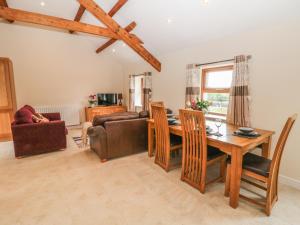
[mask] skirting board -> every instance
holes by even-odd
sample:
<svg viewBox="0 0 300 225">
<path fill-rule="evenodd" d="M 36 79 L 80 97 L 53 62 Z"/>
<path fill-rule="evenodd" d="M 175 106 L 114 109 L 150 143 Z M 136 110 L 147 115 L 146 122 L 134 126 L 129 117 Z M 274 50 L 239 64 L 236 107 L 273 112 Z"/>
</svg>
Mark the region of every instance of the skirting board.
<svg viewBox="0 0 300 225">
<path fill-rule="evenodd" d="M 300 181 L 289 177 L 283 175 L 279 175 L 279 182 L 286 185 L 293 187 L 299 190 L 300 190 Z"/>
</svg>

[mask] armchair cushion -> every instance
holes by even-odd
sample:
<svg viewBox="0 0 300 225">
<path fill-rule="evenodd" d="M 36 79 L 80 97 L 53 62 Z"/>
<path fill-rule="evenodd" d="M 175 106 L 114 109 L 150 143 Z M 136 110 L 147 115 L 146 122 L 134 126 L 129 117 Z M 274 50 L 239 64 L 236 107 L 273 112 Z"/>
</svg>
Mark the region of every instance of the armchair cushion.
<svg viewBox="0 0 300 225">
<path fill-rule="evenodd" d="M 32 112 L 25 107 L 22 107 L 22 108 L 18 110 L 15 114 L 14 118 L 15 120 L 15 124 L 29 124 L 33 123 L 32 116 L 33 115 Z"/>
<path fill-rule="evenodd" d="M 60 113 L 42 113 L 41 115 L 48 119 L 49 119 L 49 121 L 61 120 L 61 118 Z"/>
<path fill-rule="evenodd" d="M 35 109 L 31 106 L 30 105 L 26 105 L 22 107 L 25 108 L 31 112 L 31 113 L 35 115 L 36 113 Z"/>
</svg>

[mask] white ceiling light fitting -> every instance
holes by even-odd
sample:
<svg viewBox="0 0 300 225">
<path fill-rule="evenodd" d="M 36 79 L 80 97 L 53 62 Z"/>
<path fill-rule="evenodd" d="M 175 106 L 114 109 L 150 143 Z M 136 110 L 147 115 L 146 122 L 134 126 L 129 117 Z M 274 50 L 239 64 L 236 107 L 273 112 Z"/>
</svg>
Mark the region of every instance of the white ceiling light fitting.
<svg viewBox="0 0 300 225">
<path fill-rule="evenodd" d="M 43 8 L 45 6 L 45 2 L 43 1 L 41 1 L 40 4 Z"/>
<path fill-rule="evenodd" d="M 209 0 L 202 0 L 202 4 L 204 5 L 208 5 L 209 4 Z"/>
</svg>

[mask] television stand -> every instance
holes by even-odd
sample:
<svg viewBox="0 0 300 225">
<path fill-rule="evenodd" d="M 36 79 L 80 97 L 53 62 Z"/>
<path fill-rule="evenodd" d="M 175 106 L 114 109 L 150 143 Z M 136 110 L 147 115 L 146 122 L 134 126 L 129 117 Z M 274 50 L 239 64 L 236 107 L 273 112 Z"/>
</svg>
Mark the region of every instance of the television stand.
<svg viewBox="0 0 300 225">
<path fill-rule="evenodd" d="M 118 112 L 127 112 L 127 107 L 125 106 L 115 105 L 111 105 L 113 106 L 105 106 L 87 107 L 85 109 L 86 121 L 88 122 L 92 122 L 94 117 L 94 116 L 99 115 L 107 115 Z"/>
</svg>

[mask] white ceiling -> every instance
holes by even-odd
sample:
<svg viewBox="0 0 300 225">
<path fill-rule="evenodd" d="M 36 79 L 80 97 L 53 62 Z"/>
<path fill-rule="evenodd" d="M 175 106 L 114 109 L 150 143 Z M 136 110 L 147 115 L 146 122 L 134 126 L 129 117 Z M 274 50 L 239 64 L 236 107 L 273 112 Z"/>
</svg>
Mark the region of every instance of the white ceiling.
<svg viewBox="0 0 300 225">
<path fill-rule="evenodd" d="M 223 37 L 231 34 L 238 33 L 286 20 L 292 17 L 299 17 L 300 0 L 209 0 L 208 5 L 203 4 L 203 0 L 129 0 L 121 10 L 114 17 L 123 27 L 133 21 L 137 22 L 137 26 L 133 32 L 139 36 L 145 43 L 145 47 L 155 55 L 162 54 L 182 48 L 194 45 L 200 42 Z M 69 19 L 73 19 L 79 6 L 77 0 L 7 0 L 10 7 L 57 16 Z M 126 46 L 124 47 L 120 41 L 105 51 L 122 58 L 133 59 L 138 58 L 135 53 Z M 107 11 L 118 1 L 116 0 L 95 0 L 98 4 Z M 101 24 L 91 15 L 85 12 L 82 21 L 93 24 Z M 91 39 L 95 44 L 95 49 L 106 40 L 96 37 Z M 40 2 L 45 1 L 45 6 L 41 7 Z M 168 24 L 168 19 L 172 19 L 172 23 Z M 112 53 L 113 48 L 117 51 Z"/>
</svg>

